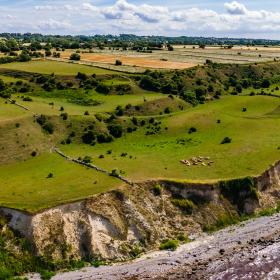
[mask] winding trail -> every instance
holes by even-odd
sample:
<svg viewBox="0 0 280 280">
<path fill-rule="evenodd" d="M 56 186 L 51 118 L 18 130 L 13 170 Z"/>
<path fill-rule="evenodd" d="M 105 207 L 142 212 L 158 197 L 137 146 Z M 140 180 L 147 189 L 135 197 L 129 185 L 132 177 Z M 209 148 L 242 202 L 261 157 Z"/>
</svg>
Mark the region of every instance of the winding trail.
<svg viewBox="0 0 280 280">
<path fill-rule="evenodd" d="M 54 276 L 51 280 L 80 280 L 84 279 L 101 280 L 117 280 L 172 279 L 176 280 L 185 279 L 209 279 L 213 280 L 224 279 L 280 279 L 280 214 L 276 214 L 272 216 L 256 218 L 228 228 L 207 236 L 201 237 L 195 241 L 184 245 L 174 252 L 163 251 L 150 253 L 133 262 L 119 265 L 107 266 L 96 268 L 91 267 L 83 269 L 79 271 L 63 273 Z"/>
</svg>

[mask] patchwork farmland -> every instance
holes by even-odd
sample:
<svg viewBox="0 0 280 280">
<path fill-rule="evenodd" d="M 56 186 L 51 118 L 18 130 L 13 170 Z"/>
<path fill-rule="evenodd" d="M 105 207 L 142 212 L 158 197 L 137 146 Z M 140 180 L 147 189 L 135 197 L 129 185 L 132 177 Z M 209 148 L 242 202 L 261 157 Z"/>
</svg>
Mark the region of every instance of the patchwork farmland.
<svg viewBox="0 0 280 280">
<path fill-rule="evenodd" d="M 94 49 L 90 50 L 80 50 L 81 61 L 84 63 L 104 67 L 111 67 L 115 64 L 116 60 L 120 60 L 124 66 L 128 66 L 143 69 L 147 68 L 162 69 L 186 69 L 200 64 L 200 65 L 204 64 L 206 60 L 210 60 L 216 63 L 229 63 L 238 64 L 259 63 L 280 60 L 280 48 L 274 47 L 267 47 L 259 46 L 255 47 L 237 46 L 230 48 L 215 46 L 206 46 L 202 48 L 198 46 L 176 46 L 175 44 L 172 51 L 165 49 L 143 53 L 135 51 L 125 50 L 111 50 L 107 49 L 103 50 Z M 69 59 L 73 51 L 71 50 L 67 50 L 61 53 L 61 59 Z"/>
</svg>

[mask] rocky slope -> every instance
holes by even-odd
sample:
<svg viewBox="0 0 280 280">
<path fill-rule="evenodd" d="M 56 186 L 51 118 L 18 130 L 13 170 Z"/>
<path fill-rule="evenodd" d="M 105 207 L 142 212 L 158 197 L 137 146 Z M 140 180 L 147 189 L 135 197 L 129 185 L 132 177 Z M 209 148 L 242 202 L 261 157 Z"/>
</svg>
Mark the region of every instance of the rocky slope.
<svg viewBox="0 0 280 280">
<path fill-rule="evenodd" d="M 192 236 L 198 237 L 203 233 L 203 229 L 213 229 L 238 220 L 241 214 L 251 214 L 262 209 L 276 206 L 280 195 L 280 161 L 256 178 L 247 178 L 209 184 L 180 183 L 169 181 L 151 181 L 130 186 L 124 186 L 118 190 L 96 196 L 86 200 L 45 210 L 39 213 L 33 214 L 24 213 L 16 210 L 2 208 L 0 212 L 9 217 L 9 226 L 31 240 L 38 255 L 44 255 L 56 259 L 103 259 L 117 261 L 133 258 L 142 252 L 157 248 L 163 240 L 175 238 L 179 235 Z"/>
<path fill-rule="evenodd" d="M 279 279 L 280 275 L 279 266 L 280 238 L 280 215 L 276 214 L 272 216 L 253 219 L 217 232 L 209 236 L 204 236 L 193 242 L 183 245 L 174 252 L 167 251 L 155 252 L 150 253 L 135 261 L 119 265 L 109 266 L 103 266 L 98 268 L 90 267 L 77 271 L 58 274 L 51 279 L 55 280 L 76 280 L 81 279 L 104 280 L 141 280 L 145 279 L 168 280 L 200 280 L 255 279 Z"/>
</svg>

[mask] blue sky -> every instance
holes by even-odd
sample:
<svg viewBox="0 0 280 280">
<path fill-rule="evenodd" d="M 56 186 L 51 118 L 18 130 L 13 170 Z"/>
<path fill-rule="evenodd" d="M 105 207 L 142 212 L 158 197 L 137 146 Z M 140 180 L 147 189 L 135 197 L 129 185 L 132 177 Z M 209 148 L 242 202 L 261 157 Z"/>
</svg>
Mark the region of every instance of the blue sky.
<svg viewBox="0 0 280 280">
<path fill-rule="evenodd" d="M 263 1 L 253 0 L 246 1 L 208 0 L 195 1 L 177 0 L 168 1 L 156 0 L 72 0 L 68 1 L 62 0 L 0 0 L 0 32 L 35 32 L 47 34 L 109 34 L 131 33 L 141 35 L 163 35 L 176 36 L 180 35 L 197 36 L 242 37 L 280 39 L 280 1 L 270 0 Z"/>
</svg>

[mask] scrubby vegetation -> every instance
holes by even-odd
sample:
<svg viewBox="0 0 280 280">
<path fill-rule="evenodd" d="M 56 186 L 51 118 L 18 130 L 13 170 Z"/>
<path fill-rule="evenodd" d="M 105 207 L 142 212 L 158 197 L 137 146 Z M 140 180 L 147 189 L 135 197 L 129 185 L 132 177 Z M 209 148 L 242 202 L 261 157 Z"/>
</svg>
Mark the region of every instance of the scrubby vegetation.
<svg viewBox="0 0 280 280">
<path fill-rule="evenodd" d="M 187 214 L 191 214 L 195 206 L 193 202 L 191 200 L 185 199 L 175 199 L 175 198 L 171 200 L 172 204 L 173 204 L 178 207 L 182 210 L 186 212 Z"/>
<path fill-rule="evenodd" d="M 268 67 L 265 65 L 224 65 L 213 63 L 209 63 L 204 67 L 197 67 L 181 71 L 172 71 L 167 74 L 163 72 L 147 70 L 144 75 L 140 80 L 139 84 L 143 89 L 162 92 L 168 94 L 174 94 L 179 96 L 186 101 L 194 105 L 205 102 L 210 99 L 219 99 L 222 94 L 229 93 L 234 95 L 241 94 L 245 90 L 251 88 L 258 90 L 269 88 L 274 83 L 279 80 L 278 73 L 279 64 L 272 64 Z"/>
<path fill-rule="evenodd" d="M 177 240 L 166 240 L 168 241 L 164 241 L 160 246 L 160 250 L 172 250 L 172 251 L 176 250 L 179 245 L 179 241 Z"/>
</svg>

